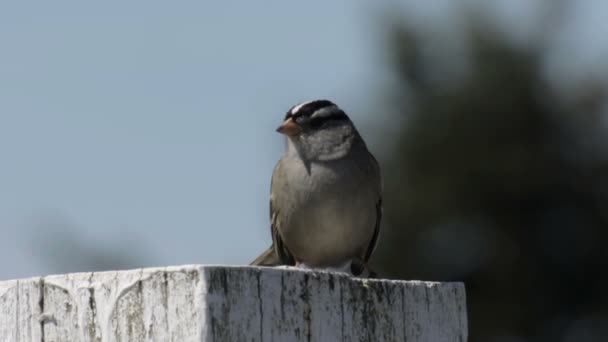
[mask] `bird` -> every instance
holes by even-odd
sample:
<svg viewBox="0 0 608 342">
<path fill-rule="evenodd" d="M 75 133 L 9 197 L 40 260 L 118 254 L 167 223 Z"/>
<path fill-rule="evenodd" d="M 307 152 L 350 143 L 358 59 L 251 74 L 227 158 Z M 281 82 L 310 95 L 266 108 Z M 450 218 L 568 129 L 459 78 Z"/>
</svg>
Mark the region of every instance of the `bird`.
<svg viewBox="0 0 608 342">
<path fill-rule="evenodd" d="M 270 222 L 272 245 L 253 261 L 250 265 L 263 266 L 292 266 L 304 268 L 335 270 L 345 272 L 358 277 L 375 277 L 374 273 L 367 264 L 378 242 L 382 212 L 382 182 L 379 164 L 367 147 L 363 139 L 346 113 L 331 101 L 322 99 L 299 103 L 288 110 L 282 123 L 276 130 L 286 137 L 286 148 L 273 170 L 270 195 Z"/>
</svg>

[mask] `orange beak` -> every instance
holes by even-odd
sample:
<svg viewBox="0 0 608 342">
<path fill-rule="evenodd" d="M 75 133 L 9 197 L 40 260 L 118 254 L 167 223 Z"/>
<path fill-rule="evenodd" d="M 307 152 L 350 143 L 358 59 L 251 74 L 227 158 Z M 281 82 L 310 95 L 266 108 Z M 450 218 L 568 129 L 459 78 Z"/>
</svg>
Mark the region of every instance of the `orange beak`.
<svg viewBox="0 0 608 342">
<path fill-rule="evenodd" d="M 294 136 L 300 133 L 301 132 L 301 128 L 300 127 L 292 118 L 288 118 L 288 119 L 284 121 L 282 125 L 277 128 L 276 131 L 282 134 L 289 136 Z"/>
</svg>

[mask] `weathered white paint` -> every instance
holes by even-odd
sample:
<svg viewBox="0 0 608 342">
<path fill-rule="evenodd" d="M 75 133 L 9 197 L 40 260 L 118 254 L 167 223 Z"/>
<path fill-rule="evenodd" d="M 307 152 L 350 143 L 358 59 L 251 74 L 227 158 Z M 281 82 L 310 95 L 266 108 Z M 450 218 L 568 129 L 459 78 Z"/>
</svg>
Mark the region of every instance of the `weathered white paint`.
<svg viewBox="0 0 608 342">
<path fill-rule="evenodd" d="M 190 265 L 186 266 L 97 273 L 80 273 L 0 282 L 0 341 L 28 342 L 91 341 L 99 342 L 118 341 L 282 341 L 434 341 L 467 341 L 467 324 L 464 286 L 460 283 L 437 283 L 413 281 L 367 280 L 352 278 L 341 274 L 304 270 L 243 267 Z"/>
</svg>

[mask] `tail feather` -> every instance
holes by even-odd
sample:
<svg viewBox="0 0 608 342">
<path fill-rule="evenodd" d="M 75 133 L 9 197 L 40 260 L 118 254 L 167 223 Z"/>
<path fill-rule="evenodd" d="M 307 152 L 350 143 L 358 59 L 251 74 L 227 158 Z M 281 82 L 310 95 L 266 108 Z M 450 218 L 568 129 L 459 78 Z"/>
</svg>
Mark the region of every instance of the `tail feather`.
<svg viewBox="0 0 608 342">
<path fill-rule="evenodd" d="M 255 266 L 278 266 L 283 264 L 280 260 L 278 256 L 275 252 L 273 246 L 271 246 L 254 260 L 250 265 Z"/>
</svg>

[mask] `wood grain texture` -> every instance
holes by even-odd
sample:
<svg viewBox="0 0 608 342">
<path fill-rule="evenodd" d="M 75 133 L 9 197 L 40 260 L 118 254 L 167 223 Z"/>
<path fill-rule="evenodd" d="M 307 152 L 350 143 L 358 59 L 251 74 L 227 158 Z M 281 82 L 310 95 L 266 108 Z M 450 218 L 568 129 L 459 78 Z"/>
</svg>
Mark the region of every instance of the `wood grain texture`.
<svg viewBox="0 0 608 342">
<path fill-rule="evenodd" d="M 111 272 L 68 274 L 0 282 L 0 341 L 30 342 L 81 341 L 85 342 L 132 341 L 286 341 L 434 341 L 467 341 L 467 327 L 465 289 L 462 283 L 438 283 L 414 281 L 370 280 L 358 279 L 339 274 L 306 270 L 273 268 L 187 265 L 178 267 L 156 268 Z"/>
</svg>

